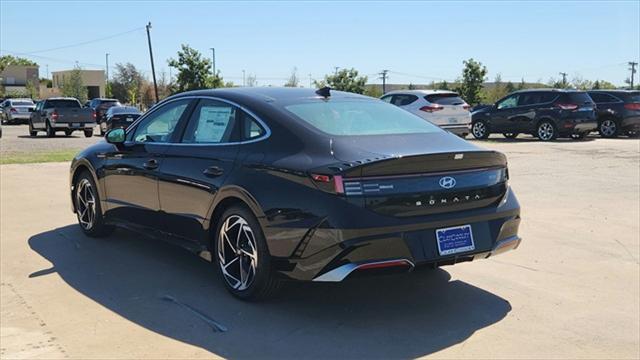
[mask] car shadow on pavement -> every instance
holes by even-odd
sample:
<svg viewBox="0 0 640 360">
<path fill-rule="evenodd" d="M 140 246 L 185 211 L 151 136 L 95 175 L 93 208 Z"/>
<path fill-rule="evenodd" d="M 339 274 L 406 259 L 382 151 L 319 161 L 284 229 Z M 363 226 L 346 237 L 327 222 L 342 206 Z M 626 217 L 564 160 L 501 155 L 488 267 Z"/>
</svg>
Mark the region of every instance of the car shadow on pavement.
<svg viewBox="0 0 640 360">
<path fill-rule="evenodd" d="M 212 265 L 180 248 L 121 230 L 102 240 L 85 237 L 77 225 L 69 225 L 32 236 L 28 241 L 30 248 L 53 264 L 50 268 L 36 269 L 28 276 L 32 278 L 56 273 L 72 288 L 119 315 L 145 328 L 167 337 L 200 347 L 222 357 L 295 358 L 412 358 L 433 353 L 464 341 L 476 331 L 500 321 L 512 309 L 507 300 L 460 280 L 451 281 L 449 273 L 443 270 L 428 270 L 396 275 L 358 278 L 335 284 L 319 283 L 290 283 L 275 298 L 265 302 L 252 303 L 240 301 L 228 294 Z"/>
</svg>

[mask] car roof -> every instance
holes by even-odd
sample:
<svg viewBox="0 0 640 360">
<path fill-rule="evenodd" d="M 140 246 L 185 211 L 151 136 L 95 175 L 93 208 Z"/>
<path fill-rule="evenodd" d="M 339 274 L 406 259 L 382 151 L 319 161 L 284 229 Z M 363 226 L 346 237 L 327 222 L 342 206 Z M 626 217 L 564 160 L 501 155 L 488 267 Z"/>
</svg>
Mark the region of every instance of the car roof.
<svg viewBox="0 0 640 360">
<path fill-rule="evenodd" d="M 396 90 L 390 91 L 384 94 L 383 96 L 385 96 L 397 94 L 407 94 L 420 95 L 443 94 L 453 94 L 458 95 L 458 93 L 454 91 L 448 90 L 438 90 L 424 89 L 420 89 L 418 90 Z"/>
<path fill-rule="evenodd" d="M 96 100 L 103 101 L 114 101 L 119 102 L 119 100 L 114 98 L 94 98 L 90 100 L 92 101 Z"/>
<path fill-rule="evenodd" d="M 588 92 L 601 92 L 616 93 L 627 94 L 637 92 L 640 90 L 636 90 L 616 89 L 591 89 L 593 90 L 588 90 Z"/>
<path fill-rule="evenodd" d="M 316 93 L 317 89 L 307 88 L 277 87 L 237 87 L 235 88 L 230 88 L 210 89 L 189 91 L 172 96 L 171 98 L 187 96 L 220 96 L 231 100 L 235 99 L 249 99 L 256 100 L 260 99 L 266 102 L 288 102 L 301 99 L 323 98 Z M 353 93 L 334 90 L 330 90 L 330 99 L 337 99 L 350 98 L 355 99 L 374 99 L 370 97 Z"/>
<path fill-rule="evenodd" d="M 510 94 L 513 94 L 527 92 L 534 92 L 532 91 L 539 92 L 559 92 L 563 93 L 576 92 L 586 92 L 586 90 L 566 89 L 546 88 L 535 88 L 531 89 L 524 89 L 515 91 Z"/>
<path fill-rule="evenodd" d="M 11 98 L 6 100 L 13 101 L 29 101 L 33 102 L 33 100 L 29 98 Z"/>
<path fill-rule="evenodd" d="M 140 113 L 140 110 L 137 108 L 133 106 L 113 106 L 108 109 L 108 111 L 112 112 L 125 113 L 129 112 L 136 113 Z"/>
<path fill-rule="evenodd" d="M 43 100 L 72 100 L 79 101 L 79 100 L 73 97 L 51 97 Z"/>
</svg>

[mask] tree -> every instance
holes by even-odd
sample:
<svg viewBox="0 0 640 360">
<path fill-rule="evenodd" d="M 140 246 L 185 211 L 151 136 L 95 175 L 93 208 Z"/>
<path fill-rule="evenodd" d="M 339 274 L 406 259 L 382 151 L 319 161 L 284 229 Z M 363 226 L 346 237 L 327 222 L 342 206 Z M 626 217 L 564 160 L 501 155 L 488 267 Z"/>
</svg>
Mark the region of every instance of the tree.
<svg viewBox="0 0 640 360">
<path fill-rule="evenodd" d="M 82 79 L 82 75 L 80 66 L 76 66 L 69 75 L 65 77 L 62 87 L 61 92 L 63 96 L 72 97 L 76 98 L 82 103 L 86 102 L 88 97 L 88 93 L 87 89 L 84 85 Z"/>
<path fill-rule="evenodd" d="M 5 56 L 0 56 L 0 72 L 4 71 L 6 67 L 10 65 L 33 66 L 39 66 L 34 62 L 25 58 L 10 56 L 12 55 L 3 55 Z"/>
<path fill-rule="evenodd" d="M 512 82 L 510 80 L 505 86 L 505 92 L 504 90 L 505 95 L 509 94 L 515 91 L 516 91 L 516 89 Z"/>
<path fill-rule="evenodd" d="M 381 87 L 378 85 L 373 84 L 371 85 L 367 85 L 365 88 L 364 95 L 372 97 L 377 98 L 381 97 L 383 95 Z"/>
<path fill-rule="evenodd" d="M 462 62 L 464 65 L 461 82 L 459 86 L 458 91 L 464 100 L 471 105 L 476 105 L 480 103 L 481 99 L 481 93 L 487 72 L 487 68 L 477 61 L 471 58 Z"/>
<path fill-rule="evenodd" d="M 117 62 L 115 73 L 110 83 L 112 96 L 126 103 L 136 104 L 138 99 L 142 99 L 142 91 L 146 80 L 143 75 L 133 64 L 129 63 L 123 64 Z"/>
<path fill-rule="evenodd" d="M 526 88 L 526 84 L 523 78 L 522 78 L 520 83 L 518 85 L 517 90 L 522 90 Z"/>
<path fill-rule="evenodd" d="M 211 75 L 211 64 L 210 60 L 202 56 L 200 52 L 190 47 L 189 45 L 183 44 L 180 52 L 179 50 L 177 59 L 169 59 L 168 64 L 173 68 L 177 69 L 178 73 L 176 77 L 176 88 L 177 92 L 209 88 L 223 87 L 223 80 L 218 71 L 215 75 Z"/>
<path fill-rule="evenodd" d="M 285 84 L 283 85 L 286 87 L 298 87 L 300 82 L 299 78 L 297 74 L 297 69 L 298 68 L 294 67 L 289 78 Z"/>
<path fill-rule="evenodd" d="M 571 86 L 578 90 L 588 90 L 592 88 L 594 83 L 589 80 L 584 79 L 580 76 L 575 76 L 571 82 Z"/>
<path fill-rule="evenodd" d="M 333 89 L 343 91 L 355 93 L 359 94 L 363 94 L 365 90 L 365 84 L 367 80 L 367 76 L 358 76 L 358 71 L 352 68 L 350 69 L 342 69 L 333 75 L 325 75 L 325 79 L 319 82 L 315 81 L 315 86 L 322 87 L 328 85 Z"/>
<path fill-rule="evenodd" d="M 450 90 L 450 88 L 448 82 L 445 80 L 444 80 L 440 83 L 436 84 L 435 88 L 439 90 Z"/>
<path fill-rule="evenodd" d="M 593 85 L 592 89 L 597 90 L 597 89 L 608 90 L 615 89 L 617 88 L 614 84 L 604 80 L 596 80 L 593 84 Z"/>
<path fill-rule="evenodd" d="M 255 74 L 248 74 L 245 82 L 246 86 L 250 87 L 254 87 L 258 85 L 257 78 Z"/>
<path fill-rule="evenodd" d="M 506 88 L 503 84 L 500 73 L 498 73 L 495 78 L 493 86 L 490 91 L 487 91 L 487 96 L 483 99 L 490 103 L 494 103 L 498 100 L 505 96 L 508 92 Z M 512 83 L 510 87 L 513 87 Z"/>
</svg>

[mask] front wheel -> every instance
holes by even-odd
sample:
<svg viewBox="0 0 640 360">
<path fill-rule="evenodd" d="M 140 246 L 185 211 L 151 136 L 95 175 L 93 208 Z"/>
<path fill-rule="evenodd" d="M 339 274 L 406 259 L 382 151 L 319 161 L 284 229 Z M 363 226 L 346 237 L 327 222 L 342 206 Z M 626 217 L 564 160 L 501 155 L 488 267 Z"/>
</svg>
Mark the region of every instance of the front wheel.
<svg viewBox="0 0 640 360">
<path fill-rule="evenodd" d="M 75 210 L 80 227 L 85 234 L 92 237 L 100 237 L 108 235 L 114 230 L 113 226 L 106 225 L 102 214 L 98 191 L 91 175 L 87 170 L 81 173 L 74 184 L 74 192 Z"/>
<path fill-rule="evenodd" d="M 233 206 L 225 211 L 221 217 L 218 225 L 214 242 L 215 248 L 215 263 L 228 291 L 233 295 L 244 300 L 253 300 L 267 298 L 274 294 L 279 287 L 280 283 L 271 267 L 271 259 L 261 227 L 252 212 L 244 206 Z"/>
<path fill-rule="evenodd" d="M 73 130 L 66 130 L 64 131 L 66 136 L 70 136 L 73 132 Z"/>
<path fill-rule="evenodd" d="M 543 121 L 538 125 L 537 130 L 537 136 L 540 140 L 545 141 L 551 141 L 556 139 L 558 135 L 555 127 L 552 122 L 547 121 Z"/>
<path fill-rule="evenodd" d="M 618 136 L 618 128 L 616 122 L 612 119 L 604 119 L 600 124 L 598 129 L 601 136 L 607 138 L 614 138 Z"/>
<path fill-rule="evenodd" d="M 513 139 L 518 138 L 516 137 L 520 134 L 518 133 L 503 133 L 503 136 L 508 139 Z"/>
<path fill-rule="evenodd" d="M 472 126 L 472 132 L 473 136 L 477 139 L 486 139 L 489 137 L 490 133 L 488 127 L 484 121 L 480 120 L 475 122 L 474 122 Z"/>
<path fill-rule="evenodd" d="M 28 124 L 29 131 L 29 135 L 30 137 L 34 137 L 37 136 L 37 131 L 33 129 L 33 126 L 30 120 Z"/>
</svg>

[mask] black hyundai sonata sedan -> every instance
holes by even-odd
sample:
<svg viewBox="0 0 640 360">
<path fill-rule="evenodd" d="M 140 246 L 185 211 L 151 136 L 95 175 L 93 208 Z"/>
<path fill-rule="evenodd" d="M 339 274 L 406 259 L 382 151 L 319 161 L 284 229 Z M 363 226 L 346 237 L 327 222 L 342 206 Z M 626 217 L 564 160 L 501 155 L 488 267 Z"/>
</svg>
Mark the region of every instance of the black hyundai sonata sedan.
<svg viewBox="0 0 640 360">
<path fill-rule="evenodd" d="M 72 204 L 82 230 L 89 236 L 105 236 L 117 225 L 178 244 L 213 262 L 232 295 L 245 299 L 267 297 L 285 280 L 341 281 L 352 274 L 393 270 L 406 272 L 420 265 L 439 266 L 492 256 L 519 246 L 520 205 L 508 185 L 507 161 L 502 153 L 481 149 L 404 110 L 376 99 L 339 91 L 284 88 L 240 88 L 186 92 L 167 98 L 126 128 L 108 131 L 105 140 L 82 151 L 72 162 L 70 175 Z"/>
</svg>

